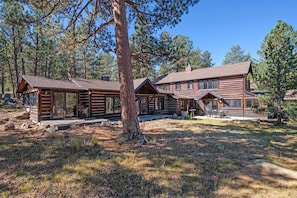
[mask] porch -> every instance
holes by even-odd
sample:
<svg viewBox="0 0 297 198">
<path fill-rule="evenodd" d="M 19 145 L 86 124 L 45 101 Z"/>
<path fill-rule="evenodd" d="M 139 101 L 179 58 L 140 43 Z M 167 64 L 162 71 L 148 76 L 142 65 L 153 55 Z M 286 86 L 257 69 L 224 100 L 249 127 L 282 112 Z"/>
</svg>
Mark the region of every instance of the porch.
<svg viewBox="0 0 297 198">
<path fill-rule="evenodd" d="M 121 120 L 119 119 L 112 119 L 112 120 L 100 118 L 92 118 L 78 119 L 74 118 L 72 119 L 66 119 L 50 120 L 40 121 L 40 126 L 42 126 L 46 128 L 52 128 L 52 127 L 58 130 L 65 130 L 75 126 L 90 125 L 96 124 L 100 125 L 102 123 L 108 123 L 111 125 L 116 125 L 121 124 Z M 154 120 L 171 118 L 173 117 L 172 115 L 164 114 L 158 114 L 154 115 L 142 115 L 138 116 L 138 120 L 141 122 Z"/>
</svg>

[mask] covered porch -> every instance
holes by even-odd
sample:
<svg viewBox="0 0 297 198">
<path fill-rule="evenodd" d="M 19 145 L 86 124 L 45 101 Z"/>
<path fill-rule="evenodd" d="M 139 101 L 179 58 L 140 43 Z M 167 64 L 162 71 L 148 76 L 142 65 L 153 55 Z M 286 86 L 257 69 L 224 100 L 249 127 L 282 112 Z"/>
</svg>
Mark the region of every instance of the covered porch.
<svg viewBox="0 0 297 198">
<path fill-rule="evenodd" d="M 218 115 L 220 116 L 224 116 L 223 109 L 223 108 L 225 101 L 223 98 L 223 97 L 216 93 L 212 92 L 204 92 L 199 95 L 196 100 L 204 114 L 205 115 L 210 116 L 214 116 Z"/>
</svg>

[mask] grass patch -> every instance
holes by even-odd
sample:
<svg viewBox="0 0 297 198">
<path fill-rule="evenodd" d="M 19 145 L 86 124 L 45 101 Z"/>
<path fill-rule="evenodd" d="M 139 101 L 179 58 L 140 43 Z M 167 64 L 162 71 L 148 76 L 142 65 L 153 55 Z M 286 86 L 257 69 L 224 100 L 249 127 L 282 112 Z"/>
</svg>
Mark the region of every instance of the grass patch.
<svg viewBox="0 0 297 198">
<path fill-rule="evenodd" d="M 0 131 L 0 174 L 4 177 L 0 182 L 1 197 L 29 197 L 33 195 L 39 197 L 181 197 L 242 197 L 250 197 L 254 195 L 258 197 L 283 197 L 296 195 L 297 181 L 280 176 L 276 178 L 262 171 L 255 163 L 257 159 L 263 159 L 272 163 L 297 172 L 297 156 L 296 152 L 297 138 L 297 128 L 290 126 L 274 126 L 269 124 L 256 122 L 252 123 L 246 123 L 212 120 L 175 120 L 167 119 L 142 123 L 140 127 L 150 142 L 140 148 L 133 142 L 128 142 L 121 132 L 121 128 L 114 128 L 93 126 L 72 128 L 67 131 L 59 131 L 49 134 L 42 131 L 34 131 L 33 136 L 27 133 L 21 134 L 17 130 L 7 133 Z"/>
</svg>

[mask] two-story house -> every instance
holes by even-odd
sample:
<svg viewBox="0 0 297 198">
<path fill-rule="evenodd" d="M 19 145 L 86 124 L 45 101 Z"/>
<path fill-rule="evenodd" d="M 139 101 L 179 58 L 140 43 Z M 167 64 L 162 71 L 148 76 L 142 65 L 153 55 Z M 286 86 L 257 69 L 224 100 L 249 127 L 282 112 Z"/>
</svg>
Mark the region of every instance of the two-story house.
<svg viewBox="0 0 297 198">
<path fill-rule="evenodd" d="M 170 94 L 175 100 L 175 105 L 171 100 L 171 108 L 172 110 L 174 105 L 176 113 L 179 113 L 191 109 L 199 110 L 205 114 L 217 114 L 221 112 L 229 116 L 259 117 L 264 115 L 257 114 L 253 111 L 252 107 L 259 104 L 255 94 L 251 92 L 250 86 L 250 82 L 248 79 L 248 75 L 252 75 L 251 61 L 237 63 L 222 66 L 218 66 L 193 70 L 191 67 L 187 67 L 185 71 L 179 72 L 171 73 L 155 83 L 159 91 L 165 93 Z"/>
</svg>

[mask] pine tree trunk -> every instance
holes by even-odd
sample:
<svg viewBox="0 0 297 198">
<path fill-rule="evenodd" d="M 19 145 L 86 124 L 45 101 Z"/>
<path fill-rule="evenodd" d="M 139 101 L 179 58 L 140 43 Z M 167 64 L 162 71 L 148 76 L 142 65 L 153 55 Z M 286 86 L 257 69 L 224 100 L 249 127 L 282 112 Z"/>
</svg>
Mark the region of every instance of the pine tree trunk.
<svg viewBox="0 0 297 198">
<path fill-rule="evenodd" d="M 2 65 L 1 72 L 1 93 L 4 94 L 5 88 L 5 74 L 4 65 Z"/>
<path fill-rule="evenodd" d="M 15 93 L 15 87 L 13 77 L 13 73 L 11 68 L 11 64 L 10 63 L 9 58 L 7 58 L 8 72 L 9 70 L 11 85 L 12 85 L 13 93 Z M 9 57 L 8 52 L 8 48 L 6 44 L 6 42 L 4 42 L 5 47 L 6 57 Z"/>
<path fill-rule="evenodd" d="M 15 30 L 14 26 L 12 26 L 13 46 L 13 54 L 14 64 L 15 74 L 15 78 L 16 86 L 18 86 L 19 84 L 19 73 L 18 58 L 18 51 L 17 47 L 16 38 Z M 15 97 L 16 92 L 15 94 L 14 88 L 15 86 L 13 86 L 13 97 L 14 96 Z"/>
<path fill-rule="evenodd" d="M 133 139 L 137 137 L 143 139 L 142 133 L 141 133 L 137 114 L 135 102 L 135 95 L 133 82 L 132 69 L 130 50 L 128 38 L 128 32 L 127 25 L 125 1 L 123 0 L 113 0 L 112 3 L 113 10 L 115 31 L 116 37 L 116 48 L 117 60 L 119 76 L 120 85 L 121 111 L 121 115 L 123 126 L 124 133 L 127 133 L 129 139 Z"/>
<path fill-rule="evenodd" d="M 38 64 L 39 49 L 39 35 L 36 31 L 36 48 L 35 52 L 34 67 L 34 76 L 37 76 Z"/>
</svg>

